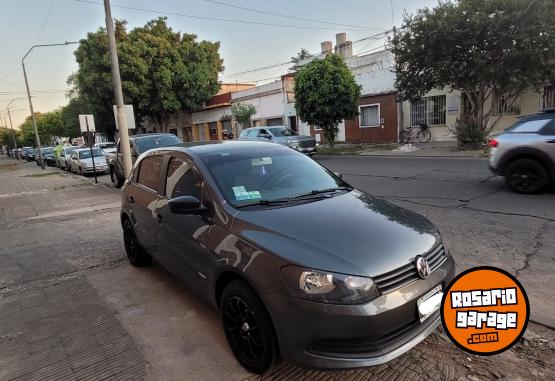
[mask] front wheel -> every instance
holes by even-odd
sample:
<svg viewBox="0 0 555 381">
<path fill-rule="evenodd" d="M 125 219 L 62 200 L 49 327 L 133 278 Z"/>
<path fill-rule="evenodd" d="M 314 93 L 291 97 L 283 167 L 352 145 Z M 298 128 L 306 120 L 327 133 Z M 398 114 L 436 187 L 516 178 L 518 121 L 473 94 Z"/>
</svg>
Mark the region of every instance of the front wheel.
<svg viewBox="0 0 555 381">
<path fill-rule="evenodd" d="M 549 181 L 549 176 L 547 171 L 543 165 L 537 161 L 532 159 L 517 159 L 509 164 L 506 169 L 504 174 L 507 185 L 513 190 L 518 193 L 531 194 L 541 192 L 547 185 Z"/>
<path fill-rule="evenodd" d="M 418 141 L 422 143 L 426 143 L 430 141 L 431 137 L 431 133 L 429 129 L 423 129 L 418 132 L 417 137 Z"/>
<path fill-rule="evenodd" d="M 271 319 L 265 307 L 254 291 L 244 282 L 237 280 L 228 284 L 223 292 L 220 303 L 220 307 L 224 331 L 228 342 L 234 354 L 243 367 L 252 373 L 261 374 L 266 373 L 278 363 L 279 353 L 276 337 Z"/>
</svg>

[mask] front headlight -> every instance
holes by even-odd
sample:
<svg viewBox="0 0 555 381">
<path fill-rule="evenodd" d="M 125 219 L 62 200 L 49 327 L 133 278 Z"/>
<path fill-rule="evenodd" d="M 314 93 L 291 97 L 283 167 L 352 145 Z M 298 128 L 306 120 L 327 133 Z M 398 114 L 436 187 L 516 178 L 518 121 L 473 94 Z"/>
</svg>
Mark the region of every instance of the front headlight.
<svg viewBox="0 0 555 381">
<path fill-rule="evenodd" d="M 283 278 L 288 288 L 293 295 L 305 299 L 320 302 L 334 304 L 359 304 L 367 302 L 374 299 L 380 295 L 380 293 L 373 281 L 369 278 L 335 273 L 310 269 L 290 265 L 282 268 L 281 270 Z"/>
</svg>

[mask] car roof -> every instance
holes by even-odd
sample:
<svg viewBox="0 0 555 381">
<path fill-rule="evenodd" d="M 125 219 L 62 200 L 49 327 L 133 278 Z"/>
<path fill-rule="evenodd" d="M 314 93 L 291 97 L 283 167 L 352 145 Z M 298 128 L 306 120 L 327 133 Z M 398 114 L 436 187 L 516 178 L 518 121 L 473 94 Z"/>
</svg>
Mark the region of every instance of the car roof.
<svg viewBox="0 0 555 381">
<path fill-rule="evenodd" d="M 169 135 L 173 136 L 177 136 L 176 135 L 169 133 L 150 133 L 148 134 L 142 134 L 130 135 L 129 138 L 131 140 L 139 139 L 147 137 L 165 136 Z"/>
<path fill-rule="evenodd" d="M 282 145 L 274 143 L 257 141 L 205 141 L 203 142 L 184 143 L 179 145 L 158 148 L 152 151 L 174 151 L 187 153 L 200 156 L 207 154 L 221 152 L 224 148 L 227 152 L 242 151 L 246 149 L 259 149 L 278 148 L 289 149 Z"/>
</svg>

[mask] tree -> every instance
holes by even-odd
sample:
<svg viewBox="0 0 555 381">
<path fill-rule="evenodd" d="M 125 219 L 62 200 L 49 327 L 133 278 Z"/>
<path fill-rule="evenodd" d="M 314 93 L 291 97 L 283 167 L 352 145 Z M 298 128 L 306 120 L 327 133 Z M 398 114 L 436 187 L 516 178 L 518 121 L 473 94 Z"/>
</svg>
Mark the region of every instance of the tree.
<svg viewBox="0 0 555 381">
<path fill-rule="evenodd" d="M 68 104 L 62 107 L 61 112 L 61 118 L 64 128 L 63 132 L 59 135 L 65 137 L 73 138 L 77 137 L 81 135 L 79 120 L 79 114 L 90 114 L 89 107 L 83 98 L 79 97 L 71 97 Z M 95 128 L 98 123 L 95 119 Z"/>
<path fill-rule="evenodd" d="M 251 104 L 236 103 L 231 105 L 231 111 L 232 117 L 236 120 L 241 124 L 243 128 L 247 128 L 251 126 L 251 120 L 252 116 L 256 114 L 257 111 L 255 106 Z"/>
<path fill-rule="evenodd" d="M 144 27 L 136 28 L 127 33 L 125 21 L 116 21 L 116 37 L 125 103 L 133 104 L 137 119 L 142 120 L 149 118 L 158 125 L 158 129 L 165 130 L 169 121 L 170 115 L 178 111 L 193 111 L 199 108 L 219 90 L 218 74 L 223 70 L 223 61 L 219 55 L 219 42 L 198 41 L 194 34 L 183 34 L 174 31 L 166 24 L 166 17 L 149 21 Z M 81 40 L 75 54 L 79 69 L 68 79 L 79 95 L 89 103 L 91 111 L 99 122 L 99 131 L 107 128 L 114 129 L 113 104 L 114 103 L 107 37 L 105 29 L 101 28 L 96 32 L 88 34 L 86 39 Z"/>
<path fill-rule="evenodd" d="M 342 56 L 335 54 L 329 54 L 323 59 L 316 59 L 300 69 L 295 78 L 295 106 L 297 114 L 304 122 L 323 129 L 325 137 L 333 150 L 335 140 L 338 130 L 337 126 L 342 120 L 354 118 L 358 113 L 358 102 L 361 92 L 361 88 L 355 81 Z"/>
<path fill-rule="evenodd" d="M 307 49 L 303 48 L 302 48 L 300 52 L 295 57 L 291 57 L 291 61 L 294 65 L 290 68 L 289 67 L 289 71 L 294 72 L 298 70 L 299 68 L 299 63 L 308 58 L 312 57 L 312 56 Z"/>
<path fill-rule="evenodd" d="M 457 2 L 441 2 L 432 11 L 428 8 L 420 10 L 414 15 L 405 15 L 401 28 L 395 31 L 391 43 L 395 58 L 396 84 L 400 99 L 413 100 L 422 96 L 432 89 L 447 87 L 461 91 L 469 108 L 463 119 L 480 127 L 483 136 L 487 136 L 503 113 L 503 107 L 499 107 L 500 101 L 510 105 L 525 88 L 542 88 L 546 81 L 555 79 L 555 9 L 552 0 L 461 0 Z M 495 109 L 501 109 L 500 115 L 494 118 L 492 114 Z"/>
</svg>

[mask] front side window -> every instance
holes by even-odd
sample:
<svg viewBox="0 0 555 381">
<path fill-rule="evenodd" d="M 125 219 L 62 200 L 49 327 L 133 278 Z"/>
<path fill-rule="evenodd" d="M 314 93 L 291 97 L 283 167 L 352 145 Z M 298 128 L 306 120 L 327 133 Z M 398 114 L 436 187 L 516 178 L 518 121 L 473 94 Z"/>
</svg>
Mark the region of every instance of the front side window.
<svg viewBox="0 0 555 381">
<path fill-rule="evenodd" d="M 159 187 L 160 176 L 162 167 L 163 157 L 158 155 L 154 156 L 149 156 L 143 159 L 140 166 L 138 178 L 138 183 L 152 190 L 157 191 Z"/>
<path fill-rule="evenodd" d="M 521 121 L 517 122 L 514 126 L 507 130 L 511 133 L 537 133 L 552 120 L 550 119 L 539 119 L 537 120 Z"/>
<path fill-rule="evenodd" d="M 360 106 L 360 128 L 369 127 L 378 127 L 380 124 L 380 108 L 379 104 L 368 105 Z"/>
<path fill-rule="evenodd" d="M 424 97 L 412 102 L 411 103 L 411 126 L 415 127 L 423 124 L 432 125 L 445 125 L 446 121 L 446 98 L 445 94 L 440 96 Z"/>
<path fill-rule="evenodd" d="M 202 182 L 190 164 L 184 159 L 174 157 L 169 161 L 166 182 L 166 188 L 165 193 L 167 198 L 171 199 L 182 196 L 193 196 L 200 200 L 201 198 L 201 192 Z"/>
<path fill-rule="evenodd" d="M 232 205 L 239 206 L 261 200 L 269 201 L 299 196 L 315 191 L 345 186 L 341 180 L 333 176 L 319 164 L 302 154 L 282 147 L 270 148 L 266 147 L 262 150 L 235 150 L 222 147 L 221 151 L 203 155 L 202 159 L 224 197 Z"/>
<path fill-rule="evenodd" d="M 249 129 L 247 136 L 252 138 L 253 137 L 257 137 L 259 132 L 259 130 L 257 129 L 251 129 L 250 131 Z"/>
</svg>

